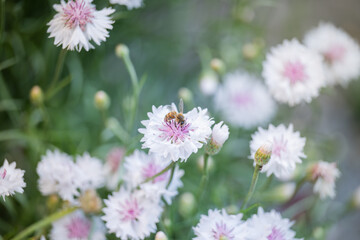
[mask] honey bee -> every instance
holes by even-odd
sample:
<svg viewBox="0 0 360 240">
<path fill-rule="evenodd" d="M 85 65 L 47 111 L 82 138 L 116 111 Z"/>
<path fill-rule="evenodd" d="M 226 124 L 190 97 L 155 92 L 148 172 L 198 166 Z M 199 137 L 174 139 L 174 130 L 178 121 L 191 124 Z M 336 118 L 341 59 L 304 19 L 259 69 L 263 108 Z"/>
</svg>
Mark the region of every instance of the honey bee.
<svg viewBox="0 0 360 240">
<path fill-rule="evenodd" d="M 179 113 L 178 113 L 175 111 L 171 111 L 165 115 L 164 120 L 166 122 L 170 122 L 170 121 L 175 119 L 176 123 L 181 125 L 182 127 L 185 123 L 185 118 L 183 114 L 183 103 L 182 99 L 180 99 L 179 108 Z"/>
</svg>

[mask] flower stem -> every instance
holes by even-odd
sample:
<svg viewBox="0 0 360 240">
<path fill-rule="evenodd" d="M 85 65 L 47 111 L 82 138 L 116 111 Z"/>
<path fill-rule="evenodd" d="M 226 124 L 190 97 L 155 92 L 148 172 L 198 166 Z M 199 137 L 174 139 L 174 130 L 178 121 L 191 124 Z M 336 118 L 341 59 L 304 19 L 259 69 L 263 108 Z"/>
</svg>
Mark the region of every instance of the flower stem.
<svg viewBox="0 0 360 240">
<path fill-rule="evenodd" d="M 33 232 L 52 223 L 52 222 L 61 218 L 73 212 L 77 209 L 76 207 L 72 207 L 60 211 L 53 214 L 31 225 L 15 236 L 12 240 L 17 240 L 25 238 L 27 236 Z"/>
<path fill-rule="evenodd" d="M 257 164 L 255 167 L 250 188 L 242 204 L 241 209 L 247 208 L 246 207 L 247 205 L 251 198 L 252 198 L 255 188 L 258 178 L 260 170 L 261 170 L 262 166 L 261 166 Z"/>
<path fill-rule="evenodd" d="M 59 54 L 57 62 L 53 79 L 51 83 L 48 91 L 49 91 L 55 87 L 58 81 L 62 71 L 65 59 L 67 52 L 67 50 L 66 49 L 62 49 Z"/>
<path fill-rule="evenodd" d="M 175 163 L 172 167 L 171 172 L 171 174 L 168 182 L 166 186 L 166 188 L 167 190 L 170 185 L 172 181 L 174 174 L 176 166 Z"/>
<path fill-rule="evenodd" d="M 151 177 L 148 178 L 141 183 L 142 184 L 152 181 L 159 176 L 160 176 L 169 170 L 174 166 L 175 166 L 176 162 L 174 162 L 172 161 L 169 165 L 160 172 Z"/>
<path fill-rule="evenodd" d="M 198 201 L 200 202 L 201 199 L 205 189 L 206 184 L 208 180 L 208 162 L 209 154 L 205 153 L 204 156 L 204 160 L 203 175 L 201 179 L 199 191 L 198 196 Z"/>
</svg>

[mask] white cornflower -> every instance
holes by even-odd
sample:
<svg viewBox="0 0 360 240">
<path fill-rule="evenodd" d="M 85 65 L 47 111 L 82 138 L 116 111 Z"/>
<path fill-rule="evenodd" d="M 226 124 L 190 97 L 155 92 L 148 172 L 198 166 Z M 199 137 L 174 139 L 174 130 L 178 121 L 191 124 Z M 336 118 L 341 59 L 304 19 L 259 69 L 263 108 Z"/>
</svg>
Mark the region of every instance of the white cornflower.
<svg viewBox="0 0 360 240">
<path fill-rule="evenodd" d="M 111 149 L 107 156 L 106 161 L 104 165 L 104 172 L 105 170 L 107 180 L 106 181 L 106 187 L 110 190 L 115 190 L 120 180 L 120 176 L 121 170 L 120 172 L 120 167 L 123 161 L 126 151 L 124 148 L 118 147 L 114 147 L 116 148 Z"/>
<path fill-rule="evenodd" d="M 135 150 L 133 154 L 125 158 L 124 166 L 124 170 L 125 170 L 123 179 L 129 188 L 134 188 L 141 184 L 141 187 L 148 198 L 154 198 L 156 202 L 162 196 L 167 203 L 171 205 L 171 199 L 178 194 L 177 189 L 183 186 L 181 178 L 185 172 L 176 166 L 172 180 L 167 188 L 167 185 L 171 176 L 171 170 L 157 177 L 152 181 L 142 184 L 141 183 L 147 179 L 155 175 L 160 172 L 168 166 L 172 161 L 164 159 L 159 156 L 152 154 L 147 154 L 139 150 Z"/>
<path fill-rule="evenodd" d="M 320 88 L 324 86 L 325 82 L 325 76 L 322 57 L 316 52 L 299 43 L 296 39 L 290 40 L 292 41 L 285 40 L 282 44 L 272 48 L 269 54 L 267 54 L 266 59 L 263 64 L 263 76 L 270 92 L 277 101 L 293 106 L 303 101 L 310 102 L 313 98 L 318 96 Z"/>
<path fill-rule="evenodd" d="M 55 240 L 65 240 L 63 239 L 72 240 L 106 240 L 106 230 L 104 224 L 99 217 L 86 217 L 84 213 L 80 210 L 77 211 L 60 219 L 52 224 L 52 229 L 50 235 L 50 239 Z"/>
<path fill-rule="evenodd" d="M 224 143 L 228 138 L 229 136 L 229 130 L 228 126 L 221 121 L 220 123 L 214 125 L 211 136 L 211 138 L 208 142 L 206 146 L 206 152 L 210 155 L 214 155 L 218 153 L 222 147 Z"/>
<path fill-rule="evenodd" d="M 326 80 L 330 85 L 339 84 L 346 86 L 351 80 L 360 76 L 360 49 L 358 44 L 354 39 L 341 29 L 329 23 L 321 23 L 317 28 L 313 29 L 306 34 L 304 40 L 305 45 L 321 54 L 325 60 L 325 68 Z"/>
<path fill-rule="evenodd" d="M 313 190 L 315 194 L 316 192 L 321 197 L 319 198 L 324 199 L 328 197 L 332 199 L 335 197 L 335 180 L 340 176 L 340 172 L 337 167 L 335 163 L 329 163 L 324 161 L 320 161 L 312 166 L 310 169 L 311 179 L 315 182 Z"/>
<path fill-rule="evenodd" d="M 59 152 L 58 150 L 52 151 L 48 150 L 41 160 L 37 166 L 37 172 L 39 176 L 38 182 L 40 191 L 43 195 L 58 194 L 63 200 L 73 201 L 74 197 L 79 195 L 78 188 L 80 183 L 79 178 L 81 172 L 79 168 L 73 161 L 71 157 L 64 153 Z"/>
<path fill-rule="evenodd" d="M 110 233 L 115 233 L 116 237 L 122 239 L 131 239 L 136 240 L 143 239 L 156 231 L 156 225 L 162 212 L 162 208 L 160 202 L 156 202 L 151 199 L 147 198 L 142 190 L 137 190 L 133 192 L 128 191 L 124 188 L 121 188 L 119 192 L 114 193 L 105 201 L 106 207 L 102 209 L 105 215 L 101 218 L 106 222 L 106 226 Z"/>
<path fill-rule="evenodd" d="M 220 210 L 214 209 L 216 210 L 209 210 L 207 215 L 201 215 L 200 221 L 197 226 L 193 228 L 194 232 L 196 236 L 193 240 L 221 240 L 225 239 L 230 240 L 245 240 L 248 233 L 246 225 L 242 220 L 242 214 L 232 215 L 228 215 L 224 209 Z"/>
<path fill-rule="evenodd" d="M 218 89 L 215 96 L 215 107 L 231 125 L 248 129 L 269 122 L 276 112 L 276 105 L 265 86 L 257 79 L 253 76 L 247 73 L 239 71 L 234 72 L 226 75 L 224 82 Z"/>
<path fill-rule="evenodd" d="M 145 127 L 138 130 L 145 136 L 141 140 L 143 143 L 142 148 L 149 148 L 149 152 L 162 156 L 164 158 L 174 161 L 182 160 L 180 161 L 186 161 L 191 154 L 197 152 L 207 141 L 211 133 L 211 126 L 214 122 L 207 114 L 207 109 L 196 108 L 184 114 L 182 122 L 179 121 L 178 118 L 166 117 L 172 113 L 178 113 L 176 106 L 173 103 L 172 106 L 161 106 L 157 108 L 153 105 L 152 110 L 153 112 L 148 113 L 149 120 L 145 120 L 141 122 Z"/>
<path fill-rule="evenodd" d="M 299 132 L 294 132 L 292 123 L 287 129 L 283 124 L 276 127 L 270 124 L 268 130 L 259 127 L 257 132 L 252 135 L 252 139 L 250 143 L 251 159 L 254 159 L 256 151 L 263 145 L 266 143 L 271 143 L 272 147 L 272 151 L 270 161 L 262 167 L 262 172 L 266 172 L 267 176 L 274 174 L 278 178 L 282 179 L 287 177 L 294 172 L 296 167 L 296 163 L 300 163 L 302 162 L 301 158 L 307 158 L 303 151 L 305 145 L 306 139 L 301 137 Z M 256 164 L 254 160 L 254 166 Z"/>
<path fill-rule="evenodd" d="M 0 168 L 0 197 L 1 195 L 5 201 L 5 196 L 7 196 L 15 194 L 15 192 L 23 193 L 23 188 L 27 185 L 24 181 L 24 173 L 25 171 L 20 169 L 16 169 L 16 163 L 14 162 L 13 161 L 10 165 L 6 159 L 5 160 L 3 164 Z"/>
<path fill-rule="evenodd" d="M 79 51 L 83 48 L 87 51 L 95 47 L 89 41 L 93 41 L 98 45 L 109 36 L 108 30 L 112 28 L 112 23 L 114 23 L 109 16 L 115 11 L 111 8 L 105 8 L 99 11 L 95 9 L 95 5 L 91 4 L 92 0 L 70 0 L 67 2 L 61 0 L 61 4 L 54 4 L 53 7 L 57 12 L 53 19 L 48 23 L 49 27 L 47 31 L 50 35 L 50 38 L 55 37 L 54 44 L 58 46 L 61 45 L 63 49 L 75 50 Z"/>
<path fill-rule="evenodd" d="M 209 72 L 204 73 L 204 75 L 200 78 L 199 85 L 200 90 L 203 94 L 207 96 L 215 94 L 217 87 L 218 89 L 219 81 L 215 73 L 209 71 Z"/>
<path fill-rule="evenodd" d="M 110 3 L 113 4 L 117 4 L 126 6 L 129 10 L 136 8 L 140 8 L 143 4 L 143 0 L 110 0 Z"/>
<path fill-rule="evenodd" d="M 254 240 L 297 240 L 295 237 L 296 233 L 289 228 L 295 223 L 288 220 L 290 219 L 282 218 L 280 214 L 274 210 L 265 213 L 263 209 L 260 207 L 257 214 L 252 216 L 251 218 L 246 221 L 249 229 L 252 229 L 247 239 Z"/>
<path fill-rule="evenodd" d="M 81 156 L 77 156 L 76 159 L 76 164 L 79 168 L 81 173 L 78 177 L 80 182 L 79 185 L 80 189 L 84 191 L 90 189 L 94 189 L 103 187 L 105 184 L 105 173 L 104 168 L 102 162 L 98 159 L 90 156 L 89 153 L 85 153 Z"/>
</svg>

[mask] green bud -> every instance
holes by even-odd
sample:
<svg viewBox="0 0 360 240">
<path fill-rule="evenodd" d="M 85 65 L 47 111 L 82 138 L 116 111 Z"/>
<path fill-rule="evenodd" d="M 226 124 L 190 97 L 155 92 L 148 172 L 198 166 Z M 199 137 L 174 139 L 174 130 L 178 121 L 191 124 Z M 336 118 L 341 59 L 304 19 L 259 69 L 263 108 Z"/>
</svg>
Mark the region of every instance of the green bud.
<svg viewBox="0 0 360 240">
<path fill-rule="evenodd" d="M 129 55 L 129 50 L 127 46 L 123 44 L 118 44 L 115 49 L 115 53 L 117 57 L 118 56 L 120 58 L 124 58 L 124 57 Z"/>
<path fill-rule="evenodd" d="M 99 91 L 95 94 L 94 101 L 95 107 L 99 110 L 105 110 L 109 108 L 110 104 L 110 99 L 107 94 L 103 91 Z"/>
<path fill-rule="evenodd" d="M 263 166 L 268 163 L 271 157 L 272 151 L 272 145 L 269 143 L 267 143 L 263 145 L 256 151 L 254 159 L 256 164 L 262 167 Z"/>
<path fill-rule="evenodd" d="M 212 69 L 216 72 L 220 74 L 223 74 L 225 71 L 225 65 L 223 61 L 217 58 L 215 58 L 211 60 L 210 65 Z"/>
<path fill-rule="evenodd" d="M 44 98 L 42 90 L 39 86 L 37 86 L 37 85 L 33 87 L 30 92 L 30 99 L 33 104 L 37 106 L 43 103 Z"/>
</svg>

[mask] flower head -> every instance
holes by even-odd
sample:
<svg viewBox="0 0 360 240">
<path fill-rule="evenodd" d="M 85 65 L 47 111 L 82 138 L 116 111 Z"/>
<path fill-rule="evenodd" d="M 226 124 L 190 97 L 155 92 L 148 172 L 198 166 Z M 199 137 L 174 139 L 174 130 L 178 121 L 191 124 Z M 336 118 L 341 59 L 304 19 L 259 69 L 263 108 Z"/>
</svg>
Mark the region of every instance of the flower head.
<svg viewBox="0 0 360 240">
<path fill-rule="evenodd" d="M 311 166 L 309 170 L 311 179 L 311 180 L 315 182 L 314 189 L 314 193 L 318 193 L 319 194 L 321 199 L 325 199 L 326 197 L 333 198 L 335 197 L 335 180 L 340 176 L 340 172 L 337 168 L 335 163 L 330 163 L 322 161 L 321 161 Z"/>
<path fill-rule="evenodd" d="M 82 174 L 79 168 L 73 161 L 71 157 L 64 153 L 59 152 L 58 150 L 52 151 L 48 150 L 44 156 L 42 156 L 41 160 L 37 166 L 37 172 L 39 176 L 39 180 L 38 181 L 40 192 L 44 195 L 58 194 L 63 200 L 73 201 L 75 196 L 79 195 L 78 189 L 80 186 L 79 176 Z"/>
<path fill-rule="evenodd" d="M 153 154 L 147 154 L 139 150 L 135 150 L 133 154 L 125 158 L 124 166 L 124 170 L 125 170 L 123 179 L 124 179 L 126 185 L 130 188 L 134 188 L 139 185 L 144 191 L 147 197 L 154 198 L 156 202 L 162 196 L 168 204 L 171 204 L 171 199 L 178 194 L 177 189 L 183 186 L 181 178 L 185 172 L 176 166 L 173 177 L 171 183 L 167 186 L 169 182 L 171 174 L 170 175 L 170 170 L 161 175 L 157 177 L 152 181 L 146 183 L 140 184 L 147 179 L 155 175 L 160 172 L 169 165 L 171 161 L 162 158 Z"/>
<path fill-rule="evenodd" d="M 225 141 L 228 139 L 229 135 L 229 130 L 228 126 L 221 121 L 220 123 L 214 125 L 212 133 L 211 138 L 206 146 L 206 152 L 211 155 L 217 154 L 222 147 Z"/>
<path fill-rule="evenodd" d="M 105 227 L 103 223 L 100 218 L 96 217 L 89 218 L 85 216 L 85 214 L 79 210 L 69 215 L 68 215 L 53 223 L 52 229 L 50 235 L 52 240 L 61 240 L 65 239 L 72 240 L 106 240 L 105 231 Z"/>
<path fill-rule="evenodd" d="M 98 45 L 109 36 L 108 30 L 112 28 L 113 21 L 108 16 L 114 12 L 114 10 L 110 8 L 105 8 L 99 11 L 95 9 L 95 5 L 91 4 L 92 0 L 70 0 L 67 2 L 61 0 L 61 4 L 54 4 L 54 8 L 57 12 L 53 19 L 48 23 L 49 27 L 47 32 L 50 33 L 50 38 L 54 36 L 56 46 L 62 45 L 63 49 L 75 50 L 79 51 L 83 48 L 87 51 L 95 47 L 89 41 L 93 41 Z"/>
<path fill-rule="evenodd" d="M 119 192 L 113 193 L 105 202 L 106 206 L 103 210 L 105 215 L 101 218 L 106 222 L 106 226 L 110 233 L 115 233 L 116 237 L 123 239 L 132 239 L 136 240 L 143 239 L 156 231 L 156 225 L 162 212 L 162 208 L 160 202 L 156 202 L 151 199 L 146 198 L 142 190 L 138 190 L 131 192 L 122 187 Z"/>
<path fill-rule="evenodd" d="M 0 168 L 0 197 L 1 195 L 5 201 L 5 196 L 7 196 L 15 194 L 15 192 L 23 193 L 23 189 L 26 185 L 26 184 L 23 177 L 25 171 L 20 169 L 16 169 L 16 163 L 14 162 L 13 161 L 10 165 L 6 159 L 5 160 L 3 164 Z"/>
<path fill-rule="evenodd" d="M 143 4 L 143 0 L 110 0 L 110 3 L 113 4 L 117 4 L 126 6 L 129 10 L 136 8 L 140 8 Z"/>
<path fill-rule="evenodd" d="M 199 222 L 197 226 L 193 228 L 196 237 L 192 239 L 195 240 L 239 240 L 246 239 L 247 234 L 246 227 L 244 223 L 241 219 L 243 214 L 233 215 L 228 215 L 224 209 L 220 210 L 214 209 L 216 210 L 209 210 L 208 215 L 202 215 Z"/>
<path fill-rule="evenodd" d="M 157 108 L 153 105 L 152 112 L 148 113 L 149 120 L 145 120 L 141 122 L 145 127 L 138 130 L 145 136 L 140 140 L 143 142 L 142 148 L 149 148 L 149 152 L 174 161 L 180 160 L 185 162 L 192 153 L 196 153 L 207 141 L 211 133 L 211 126 L 214 122 L 207 115 L 207 109 L 203 110 L 200 108 L 195 108 L 189 112 L 182 114 L 178 117 L 179 112 L 174 104 L 171 106 L 161 106 Z"/>
<path fill-rule="evenodd" d="M 294 231 L 290 229 L 293 223 L 288 220 L 290 219 L 282 218 L 280 214 L 274 210 L 270 212 L 266 212 L 260 207 L 257 214 L 252 216 L 251 218 L 247 220 L 248 229 L 252 229 L 247 239 L 266 240 L 297 240 L 294 235 L 296 235 Z"/>
<path fill-rule="evenodd" d="M 226 121 L 228 121 L 231 125 L 248 129 L 269 122 L 276 112 L 276 104 L 263 84 L 254 77 L 244 72 L 239 71 L 225 75 L 225 82 L 217 90 L 215 97 L 215 106 L 222 115 Z"/>
<path fill-rule="evenodd" d="M 270 53 L 267 54 L 266 59 L 263 64 L 263 76 L 270 92 L 277 101 L 293 106 L 303 101 L 310 102 L 313 98 L 318 96 L 320 88 L 324 86 L 325 82 L 322 57 L 317 53 L 309 49 L 294 39 L 290 41 L 286 40 L 281 44 L 271 49 Z"/>
<path fill-rule="evenodd" d="M 305 144 L 306 139 L 301 137 L 299 132 L 294 132 L 292 123 L 287 129 L 283 124 L 276 127 L 270 124 L 268 129 L 264 129 L 259 127 L 257 132 L 252 135 L 252 139 L 250 143 L 251 155 L 251 159 L 255 159 L 255 154 L 261 146 L 262 146 L 266 143 L 272 143 L 272 152 L 271 157 L 268 163 L 263 166 L 262 172 L 266 172 L 267 176 L 269 176 L 272 174 L 279 178 L 285 178 L 292 174 L 296 167 L 296 163 L 300 163 L 302 162 L 301 158 L 305 158 L 306 157 L 303 151 Z M 256 163 L 254 160 L 254 167 Z"/>
<path fill-rule="evenodd" d="M 354 39 L 341 29 L 329 23 L 321 23 L 317 28 L 313 29 L 306 34 L 304 40 L 305 45 L 322 55 L 325 60 L 325 70 L 327 83 L 331 85 L 336 84 L 347 85 L 351 80 L 360 76 L 360 49 L 358 44 Z"/>
</svg>

